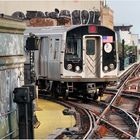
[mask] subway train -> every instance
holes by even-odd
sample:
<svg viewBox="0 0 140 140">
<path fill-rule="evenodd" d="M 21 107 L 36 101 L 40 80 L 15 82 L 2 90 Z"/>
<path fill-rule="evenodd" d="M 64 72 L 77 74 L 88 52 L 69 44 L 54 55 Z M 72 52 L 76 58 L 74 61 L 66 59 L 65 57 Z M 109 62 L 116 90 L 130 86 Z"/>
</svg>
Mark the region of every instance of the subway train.
<svg viewBox="0 0 140 140">
<path fill-rule="evenodd" d="M 48 91 L 45 93 L 51 93 L 55 97 L 62 96 L 67 99 L 70 96 L 77 96 L 90 97 L 96 99 L 101 95 L 108 84 L 117 80 L 118 64 L 118 52 L 116 40 L 115 32 L 107 27 L 94 25 L 73 25 L 71 26 L 61 26 L 39 27 L 28 27 L 24 33 L 26 44 L 28 39 L 32 35 L 38 38 L 39 42 L 37 46 L 38 51 L 35 51 L 35 67 L 36 79 L 40 91 Z M 27 50 L 31 50 L 29 44 Z"/>
</svg>

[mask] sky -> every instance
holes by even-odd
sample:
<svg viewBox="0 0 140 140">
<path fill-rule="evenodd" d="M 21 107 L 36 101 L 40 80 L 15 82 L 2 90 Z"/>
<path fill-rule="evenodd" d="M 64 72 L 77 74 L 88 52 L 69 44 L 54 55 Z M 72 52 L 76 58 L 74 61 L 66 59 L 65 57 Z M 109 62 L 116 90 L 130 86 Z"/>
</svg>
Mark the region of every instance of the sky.
<svg viewBox="0 0 140 140">
<path fill-rule="evenodd" d="M 140 0 L 106 0 L 107 7 L 108 5 L 114 12 L 114 21 L 115 25 L 133 25 L 132 29 L 131 27 L 131 32 L 134 34 L 139 34 L 139 38 L 140 36 Z"/>
</svg>

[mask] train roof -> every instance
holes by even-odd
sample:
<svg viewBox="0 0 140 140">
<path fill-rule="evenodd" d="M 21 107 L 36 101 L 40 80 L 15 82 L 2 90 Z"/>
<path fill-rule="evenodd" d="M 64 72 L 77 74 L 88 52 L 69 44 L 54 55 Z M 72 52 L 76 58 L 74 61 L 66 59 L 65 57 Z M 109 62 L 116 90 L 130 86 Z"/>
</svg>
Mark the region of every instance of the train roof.
<svg viewBox="0 0 140 140">
<path fill-rule="evenodd" d="M 24 35 L 29 35 L 29 33 L 32 33 L 36 35 L 43 35 L 58 34 L 63 34 L 69 30 L 73 29 L 74 28 L 79 26 L 50 26 L 48 27 L 27 27 L 25 31 L 24 30 Z"/>
<path fill-rule="evenodd" d="M 73 29 L 77 27 L 87 26 L 91 26 L 89 25 L 73 25 L 71 26 L 54 26 L 40 27 L 27 27 L 25 31 L 24 30 L 24 35 L 27 36 L 31 33 L 37 35 L 37 36 L 41 36 L 54 35 L 52 34 L 57 35 L 61 35 L 67 32 L 68 31 Z M 103 26 L 101 27 L 108 28 L 104 26 Z M 110 30 L 112 29 L 107 28 Z M 100 25 L 95 25 L 98 26 Z"/>
</svg>

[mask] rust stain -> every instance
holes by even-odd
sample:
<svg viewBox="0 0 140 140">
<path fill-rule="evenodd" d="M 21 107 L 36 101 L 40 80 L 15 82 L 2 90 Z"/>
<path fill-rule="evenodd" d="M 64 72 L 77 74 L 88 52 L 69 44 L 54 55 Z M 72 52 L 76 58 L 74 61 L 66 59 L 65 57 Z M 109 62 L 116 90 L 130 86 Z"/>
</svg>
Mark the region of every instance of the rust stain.
<svg viewBox="0 0 140 140">
<path fill-rule="evenodd" d="M 66 18 L 61 18 L 57 19 L 57 25 L 62 25 L 69 26 L 73 23 L 71 23 L 71 18 L 69 17 L 64 17 Z"/>
<path fill-rule="evenodd" d="M 116 101 L 115 104 L 115 105 L 119 105 L 120 104 L 122 99 L 121 100 L 121 96 L 119 96 Z"/>
<path fill-rule="evenodd" d="M 35 26 L 33 27 L 44 26 L 56 26 L 57 24 L 57 20 L 56 19 L 44 18 L 34 18 L 30 20 L 29 23 L 30 25 L 28 26 Z"/>
<path fill-rule="evenodd" d="M 140 77 L 137 77 L 133 78 L 129 80 L 128 80 L 127 84 L 130 84 L 135 82 L 139 82 L 140 81 Z"/>
<path fill-rule="evenodd" d="M 31 20 L 27 21 L 26 20 L 27 26 L 39 27 L 42 26 L 57 26 L 61 25 L 70 26 L 71 24 L 71 18 L 67 17 L 62 17 L 57 19 L 45 18 L 32 18 Z"/>
<path fill-rule="evenodd" d="M 94 110 L 94 112 L 96 115 L 100 115 L 100 112 L 98 112 Z"/>
<path fill-rule="evenodd" d="M 104 137 L 108 132 L 108 130 L 105 126 L 101 125 L 98 130 L 99 135 L 102 137 Z"/>
</svg>

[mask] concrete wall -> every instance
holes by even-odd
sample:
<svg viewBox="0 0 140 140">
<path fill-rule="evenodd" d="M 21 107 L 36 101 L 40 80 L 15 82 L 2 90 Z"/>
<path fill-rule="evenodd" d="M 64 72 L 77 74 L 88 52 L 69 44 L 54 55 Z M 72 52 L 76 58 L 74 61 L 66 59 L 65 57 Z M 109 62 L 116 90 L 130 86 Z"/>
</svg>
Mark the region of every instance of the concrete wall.
<svg viewBox="0 0 140 140">
<path fill-rule="evenodd" d="M 137 46 L 138 46 L 139 42 L 138 44 L 139 35 L 137 34 L 133 34 L 131 35 L 132 45 Z"/>
<path fill-rule="evenodd" d="M 25 28 L 25 24 L 24 23 L 13 20 L 6 17 L 0 17 L 0 139 L 7 138 L 5 139 L 10 139 L 16 137 L 18 133 L 17 118 L 17 114 L 16 112 L 17 108 L 15 103 L 13 103 L 13 91 L 15 87 L 19 87 L 23 85 L 24 83 L 24 76 L 23 72 L 25 59 L 23 55 L 24 55 L 23 42 L 23 32 Z M 8 134 L 11 133 L 11 135 Z"/>
<path fill-rule="evenodd" d="M 119 33 L 119 40 L 121 43 L 123 38 L 125 41 L 125 45 L 131 45 L 131 35 L 129 31 L 123 31 L 119 30 L 118 35 Z"/>
<path fill-rule="evenodd" d="M 122 39 L 126 40 L 125 41 L 125 45 L 134 46 L 138 46 L 138 38 L 139 38 L 138 34 L 133 34 L 129 31 L 124 31 L 118 30 L 120 31 L 116 31 L 118 40 L 120 42 L 122 42 Z"/>
<path fill-rule="evenodd" d="M 137 61 L 139 61 L 140 63 L 140 48 L 139 39 L 139 35 L 137 34 L 132 34 L 131 38 L 132 40 L 132 46 L 137 46 Z"/>
</svg>

